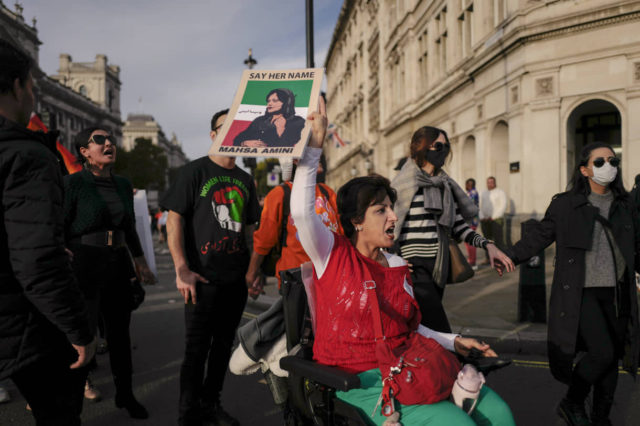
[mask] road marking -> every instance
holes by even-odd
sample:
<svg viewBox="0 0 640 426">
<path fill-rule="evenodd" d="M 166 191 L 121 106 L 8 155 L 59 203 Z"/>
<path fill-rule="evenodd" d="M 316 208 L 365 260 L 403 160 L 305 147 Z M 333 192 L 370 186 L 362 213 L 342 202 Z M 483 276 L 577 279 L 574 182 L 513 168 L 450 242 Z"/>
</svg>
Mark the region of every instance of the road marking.
<svg viewBox="0 0 640 426">
<path fill-rule="evenodd" d="M 541 368 L 548 369 L 549 367 L 549 361 L 541 361 L 523 360 L 513 359 L 512 361 L 514 365 L 521 367 L 537 368 Z M 623 368 L 619 366 L 618 369 L 619 373 L 624 374 L 629 374 L 627 371 L 623 370 Z M 640 374 L 640 369 L 638 369 L 638 374 Z"/>
</svg>

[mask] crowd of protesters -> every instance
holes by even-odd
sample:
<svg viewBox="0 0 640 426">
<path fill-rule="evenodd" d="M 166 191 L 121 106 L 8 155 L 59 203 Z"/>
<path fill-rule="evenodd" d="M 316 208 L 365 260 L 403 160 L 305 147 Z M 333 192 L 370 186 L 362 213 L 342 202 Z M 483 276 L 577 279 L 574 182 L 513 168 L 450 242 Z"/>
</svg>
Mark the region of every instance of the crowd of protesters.
<svg viewBox="0 0 640 426">
<path fill-rule="evenodd" d="M 321 160 L 327 122 L 324 100 L 307 118 L 312 132 L 306 151 L 285 181 L 265 196 L 261 215 L 255 181 L 229 157 L 208 155 L 186 164 L 162 200 L 154 222 L 174 261 L 176 286 L 184 300 L 185 348 L 180 372 L 179 425 L 239 425 L 238 421 L 221 406 L 220 398 L 236 332 L 249 294 L 258 298 L 265 282 L 261 268 L 274 249 L 279 249 L 275 273 L 311 262 L 314 269 L 314 284 L 319 290 L 314 358 L 319 363 L 341 367 L 360 375 L 363 388 L 339 394 L 339 398 L 370 413 L 384 384 L 376 363 L 374 323 L 361 283 L 374 275 L 379 299 L 385 303 L 381 318 L 393 340 L 414 331 L 463 356 L 473 349 L 489 357 L 497 355 L 487 344 L 452 333 L 442 302 L 445 284 L 451 279 L 449 244 L 466 243 L 470 266 L 477 267 L 476 249 L 481 247 L 500 276 L 555 242 L 557 253 L 549 319 L 549 358 L 552 375 L 569 388 L 556 411 L 570 425 L 608 425 L 620 364 L 635 376 L 640 348 L 635 273 L 640 271 L 640 198 L 637 187 L 631 195 L 623 188 L 618 157 L 606 142 L 585 145 L 567 192 L 554 196 L 543 220 L 511 247 L 504 238 L 507 199 L 494 177 L 487 178 L 487 191 L 478 194 L 474 179 L 467 179 L 464 190 L 443 170 L 452 149 L 446 132 L 433 126 L 420 127 L 406 144 L 410 155 L 392 182 L 380 175 L 354 178 L 335 192 L 322 182 L 327 163 Z M 136 234 L 132 186 L 128 180 L 111 172 L 117 156 L 117 142 L 103 127 L 80 130 L 73 145 L 84 170 L 66 177 L 55 147 L 56 133 L 31 132 L 26 127 L 34 107 L 32 60 L 10 44 L 0 40 L 0 170 L 3 223 L 0 238 L 0 380 L 10 378 L 27 401 L 37 425 L 78 425 L 95 358 L 96 336 L 102 328 L 109 350 L 110 365 L 116 390 L 115 405 L 139 420 L 151 416 L 133 392 L 129 326 L 136 303 L 132 282 L 155 283 Z M 509 406 L 485 385 L 472 416 L 451 403 L 404 406 L 402 424 L 465 424 L 514 425 Z M 229 112 L 223 109 L 212 116 L 209 137 L 213 142 Z M 590 391 L 593 395 L 590 414 L 584 407 Z M 385 419 L 378 413 L 374 421 L 380 423 Z"/>
</svg>

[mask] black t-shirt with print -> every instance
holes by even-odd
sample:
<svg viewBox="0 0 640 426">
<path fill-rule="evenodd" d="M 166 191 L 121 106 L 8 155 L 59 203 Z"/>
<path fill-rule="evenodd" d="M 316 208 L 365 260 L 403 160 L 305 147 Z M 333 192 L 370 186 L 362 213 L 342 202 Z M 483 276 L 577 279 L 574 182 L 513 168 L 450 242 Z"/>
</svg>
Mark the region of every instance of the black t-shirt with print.
<svg viewBox="0 0 640 426">
<path fill-rule="evenodd" d="M 226 169 L 211 161 L 209 157 L 202 157 L 184 166 L 180 171 L 177 179 L 161 202 L 163 208 L 177 212 L 183 217 L 185 222 L 184 233 L 185 252 L 190 269 L 205 276 L 209 279 L 224 280 L 225 276 L 244 274 L 248 263 L 248 253 L 244 232 L 244 224 L 253 224 L 259 220 L 258 204 L 254 182 L 250 175 L 236 166 L 232 169 Z"/>
</svg>

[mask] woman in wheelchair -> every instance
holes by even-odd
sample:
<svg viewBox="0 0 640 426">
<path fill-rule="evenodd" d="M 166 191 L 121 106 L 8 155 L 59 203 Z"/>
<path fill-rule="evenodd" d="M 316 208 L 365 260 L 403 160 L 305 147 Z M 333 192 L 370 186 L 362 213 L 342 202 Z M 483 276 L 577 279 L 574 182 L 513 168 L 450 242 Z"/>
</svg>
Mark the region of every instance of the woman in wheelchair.
<svg viewBox="0 0 640 426">
<path fill-rule="evenodd" d="M 383 250 L 393 245 L 396 216 L 392 210 L 396 195 L 386 178 L 380 176 L 358 177 L 345 184 L 338 192 L 338 209 L 345 236 L 333 233 L 324 226 L 314 210 L 315 192 L 315 178 L 327 126 L 325 107 L 321 100 L 320 111 L 309 114 L 312 129 L 309 144 L 298 166 L 292 190 L 291 214 L 296 225 L 301 243 L 313 263 L 316 304 L 316 327 L 313 351 L 315 360 L 322 364 L 336 366 L 350 372 L 357 373 L 361 381 L 361 388 L 337 393 L 338 398 L 357 407 L 365 413 L 372 413 L 372 424 L 382 424 L 385 420 L 377 404 L 383 388 L 381 373 L 378 367 L 374 321 L 368 300 L 370 294 L 362 283 L 373 277 L 375 281 L 385 339 L 391 346 L 400 344 L 413 331 L 433 339 L 449 351 L 465 355 L 474 348 L 483 352 L 485 356 L 497 356 L 488 345 L 454 334 L 437 332 L 420 325 L 420 312 L 415 301 L 408 268 L 404 259 Z M 494 392 L 485 385 L 481 391 L 475 410 L 469 415 L 448 400 L 426 405 L 401 405 L 396 401 L 395 410 L 401 413 L 402 425 L 516 425 L 508 405 Z"/>
</svg>

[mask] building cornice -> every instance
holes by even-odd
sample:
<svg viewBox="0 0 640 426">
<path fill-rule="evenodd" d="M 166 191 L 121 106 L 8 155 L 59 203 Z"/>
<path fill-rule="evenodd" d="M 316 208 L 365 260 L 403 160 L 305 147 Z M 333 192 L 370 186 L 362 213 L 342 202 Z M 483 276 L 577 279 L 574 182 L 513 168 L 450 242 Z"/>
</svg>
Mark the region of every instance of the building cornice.
<svg viewBox="0 0 640 426">
<path fill-rule="evenodd" d="M 327 54 L 325 60 L 324 67 L 327 68 L 333 53 L 334 48 L 338 42 L 339 39 L 342 35 L 349 21 L 350 15 L 351 17 L 351 12 L 355 5 L 356 1 L 354 0 L 344 0 L 338 19 L 337 23 L 335 27 Z"/>
</svg>

